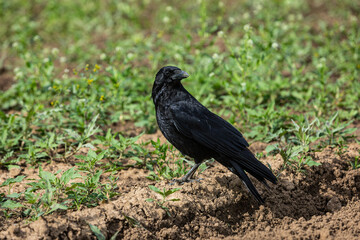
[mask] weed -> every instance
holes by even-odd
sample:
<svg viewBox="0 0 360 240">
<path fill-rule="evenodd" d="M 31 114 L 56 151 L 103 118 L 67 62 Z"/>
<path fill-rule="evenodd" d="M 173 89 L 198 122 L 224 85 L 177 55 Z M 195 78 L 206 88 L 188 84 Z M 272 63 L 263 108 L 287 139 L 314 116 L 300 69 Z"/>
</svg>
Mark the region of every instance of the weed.
<svg viewBox="0 0 360 240">
<path fill-rule="evenodd" d="M 106 240 L 106 237 L 103 235 L 98 227 L 89 223 L 90 224 L 88 224 L 91 230 L 94 234 L 98 240 Z M 115 240 L 120 231 L 118 231 L 114 233 L 113 236 L 111 236 L 110 240 Z"/>
<path fill-rule="evenodd" d="M 321 131 L 322 135 L 327 137 L 326 145 L 336 145 L 341 141 L 345 139 L 351 138 L 354 136 L 350 136 L 348 135 L 352 133 L 357 129 L 355 128 L 347 128 L 347 127 L 351 122 L 340 123 L 340 122 L 337 117 L 338 117 L 338 112 L 336 112 L 333 117 L 330 118 L 330 120 L 326 121 Z"/>
<path fill-rule="evenodd" d="M 160 178 L 169 179 L 177 178 L 182 176 L 187 173 L 188 168 L 186 165 L 186 160 L 182 157 L 180 157 L 180 153 L 171 145 L 170 146 L 166 143 L 162 145 L 159 138 L 156 142 L 152 140 L 150 142 L 152 146 L 156 149 L 150 153 L 154 159 L 147 166 L 150 171 L 150 175 L 146 178 L 153 180 L 159 180 Z"/>
<path fill-rule="evenodd" d="M 356 169 L 360 168 L 360 150 L 358 151 L 359 155 L 354 157 L 354 161 L 349 161 L 350 166 L 351 164 L 352 169 Z"/>
<path fill-rule="evenodd" d="M 290 145 L 286 147 L 279 144 L 274 144 L 276 145 L 269 145 L 265 150 L 269 153 L 273 152 L 274 153 L 279 153 L 283 161 L 283 165 L 280 171 L 280 172 L 288 168 L 294 169 L 295 171 L 300 172 L 304 172 L 305 170 L 305 166 L 311 167 L 312 166 L 317 166 L 321 165 L 321 164 L 315 161 L 309 156 L 305 155 L 307 148 L 302 146 L 296 146 Z"/>
<path fill-rule="evenodd" d="M 167 199 L 169 196 L 175 192 L 180 190 L 182 188 L 175 188 L 167 190 L 164 187 L 162 191 L 158 188 L 152 185 L 147 186 L 153 191 L 161 196 L 162 200 L 159 201 L 152 198 L 149 198 L 145 200 L 149 202 L 154 202 L 160 207 L 165 210 L 168 216 L 171 217 L 171 215 L 168 207 L 165 206 L 166 203 L 172 201 L 180 201 L 180 199 Z"/>
<path fill-rule="evenodd" d="M 8 194 L 10 194 L 12 188 L 15 183 L 18 183 L 22 181 L 26 176 L 18 176 L 15 178 L 9 178 L 4 181 L 0 186 L 1 187 L 8 186 Z"/>
<path fill-rule="evenodd" d="M 13 167 L 18 167 L 17 165 L 13 165 L 19 160 L 17 159 L 12 158 L 12 157 L 14 153 L 14 151 L 11 151 L 7 153 L 1 158 L 0 163 L 0 167 L 5 166 L 9 169 Z"/>
</svg>

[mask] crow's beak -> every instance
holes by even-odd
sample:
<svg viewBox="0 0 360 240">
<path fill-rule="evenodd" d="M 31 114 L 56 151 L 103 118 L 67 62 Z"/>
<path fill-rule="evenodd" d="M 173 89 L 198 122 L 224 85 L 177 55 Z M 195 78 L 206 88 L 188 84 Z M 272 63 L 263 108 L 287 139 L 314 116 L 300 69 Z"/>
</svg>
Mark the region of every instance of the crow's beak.
<svg viewBox="0 0 360 240">
<path fill-rule="evenodd" d="M 187 72 L 183 71 L 182 70 L 180 74 L 179 74 L 181 77 L 181 79 L 189 77 L 189 74 Z"/>
<path fill-rule="evenodd" d="M 179 70 L 170 78 L 174 80 L 180 81 L 185 78 L 189 77 L 189 74 L 187 72 L 180 70 Z"/>
</svg>

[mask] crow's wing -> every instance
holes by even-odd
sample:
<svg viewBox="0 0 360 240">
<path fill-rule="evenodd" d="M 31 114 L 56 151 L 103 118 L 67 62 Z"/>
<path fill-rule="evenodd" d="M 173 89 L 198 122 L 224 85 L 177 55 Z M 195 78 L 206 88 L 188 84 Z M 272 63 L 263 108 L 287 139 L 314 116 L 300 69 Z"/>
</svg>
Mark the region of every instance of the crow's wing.
<svg viewBox="0 0 360 240">
<path fill-rule="evenodd" d="M 222 155 L 224 160 L 219 162 L 224 164 L 228 167 L 233 166 L 238 174 L 242 173 L 235 169 L 239 166 L 244 169 L 255 177 L 261 182 L 265 183 L 264 177 L 265 178 L 274 183 L 276 183 L 276 178 L 268 168 L 255 158 L 255 157 L 247 148 L 249 145 L 240 132 L 237 130 L 229 123 L 220 117 L 212 113 L 203 106 L 198 103 L 184 101 L 172 105 L 170 108 L 173 122 L 176 128 L 180 133 L 213 150 Z M 250 188 L 252 186 L 246 185 Z"/>
<path fill-rule="evenodd" d="M 172 119 L 177 130 L 182 134 L 197 141 L 203 145 L 229 157 L 238 157 L 241 150 L 246 149 L 249 145 L 238 130 L 229 123 L 220 117 L 214 114 L 201 105 L 196 103 L 190 104 L 186 101 L 171 105 L 170 110 Z"/>
</svg>

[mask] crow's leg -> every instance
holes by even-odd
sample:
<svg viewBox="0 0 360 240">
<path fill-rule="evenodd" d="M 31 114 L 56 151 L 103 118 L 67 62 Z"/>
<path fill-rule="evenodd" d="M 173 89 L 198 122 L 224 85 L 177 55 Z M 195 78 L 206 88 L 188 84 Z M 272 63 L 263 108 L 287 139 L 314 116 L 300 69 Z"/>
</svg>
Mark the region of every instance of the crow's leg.
<svg viewBox="0 0 360 240">
<path fill-rule="evenodd" d="M 181 183 L 187 182 L 191 181 L 192 178 L 197 169 L 201 164 L 202 163 L 195 163 L 195 164 L 183 178 L 179 179 L 175 179 L 174 181 Z"/>
</svg>

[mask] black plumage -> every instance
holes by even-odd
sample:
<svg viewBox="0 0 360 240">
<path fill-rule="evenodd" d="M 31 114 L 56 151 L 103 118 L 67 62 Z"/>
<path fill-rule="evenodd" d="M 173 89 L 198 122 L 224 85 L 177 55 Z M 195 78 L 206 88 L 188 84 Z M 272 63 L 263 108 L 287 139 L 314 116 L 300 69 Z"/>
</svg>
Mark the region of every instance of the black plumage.
<svg viewBox="0 0 360 240">
<path fill-rule="evenodd" d="M 264 202 L 260 195 L 248 177 L 246 173 L 247 172 L 266 185 L 266 180 L 276 184 L 277 179 L 269 169 L 259 161 L 255 157 L 249 149 L 249 145 L 240 132 L 228 122 L 210 111 L 194 98 L 181 84 L 181 80 L 189 76 L 187 73 L 176 67 L 168 66 L 160 69 L 156 76 L 152 91 L 152 98 L 155 105 L 157 122 L 159 127 L 165 138 L 179 150 L 183 154 L 193 158 L 196 164 L 193 167 L 180 181 L 184 182 L 191 179 L 196 170 L 203 160 L 213 158 L 226 167 L 241 179 L 253 195 L 260 203 Z"/>
</svg>

